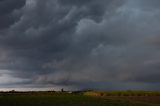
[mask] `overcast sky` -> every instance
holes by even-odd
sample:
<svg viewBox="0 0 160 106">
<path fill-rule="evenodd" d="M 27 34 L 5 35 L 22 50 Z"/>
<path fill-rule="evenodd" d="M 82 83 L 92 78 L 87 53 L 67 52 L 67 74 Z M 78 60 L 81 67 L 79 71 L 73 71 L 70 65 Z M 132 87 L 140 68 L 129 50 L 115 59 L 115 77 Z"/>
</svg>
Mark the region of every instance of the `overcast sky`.
<svg viewBox="0 0 160 106">
<path fill-rule="evenodd" d="M 77 88 L 84 89 L 90 88 L 93 89 L 145 89 L 160 90 L 160 10 L 160 0 L 0 0 L 0 88 L 44 88 L 61 87 L 73 89 Z"/>
</svg>

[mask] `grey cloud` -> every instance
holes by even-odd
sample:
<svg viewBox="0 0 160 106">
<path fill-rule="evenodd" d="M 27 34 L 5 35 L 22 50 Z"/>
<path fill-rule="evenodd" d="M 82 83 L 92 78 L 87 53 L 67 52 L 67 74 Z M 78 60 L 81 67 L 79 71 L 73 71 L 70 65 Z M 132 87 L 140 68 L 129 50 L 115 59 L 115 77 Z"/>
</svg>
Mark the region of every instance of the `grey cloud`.
<svg viewBox="0 0 160 106">
<path fill-rule="evenodd" d="M 21 1 L 17 0 L 14 1 L 10 0 L 1 0 L 0 3 L 0 20 L 1 26 L 0 24 L 0 29 L 9 27 L 11 25 L 17 20 L 13 18 L 15 18 L 12 14 L 13 10 L 14 12 L 15 10 L 23 7 L 25 3 L 25 0 L 19 0 Z"/>
<path fill-rule="evenodd" d="M 155 9 L 159 9 L 160 1 L 158 0 L 150 1 L 152 0 L 136 0 L 136 1 L 138 5 L 139 6 L 145 10 L 151 10 L 155 11 Z"/>
<path fill-rule="evenodd" d="M 131 87 L 132 83 L 136 83 L 134 89 L 142 87 L 142 88 L 151 89 L 155 87 L 147 87 L 154 82 L 159 83 L 158 76 L 160 74 L 158 65 L 159 63 L 157 58 L 160 57 L 159 53 L 159 49 L 155 47 L 154 43 L 159 42 L 154 38 L 157 38 L 159 31 L 159 12 L 155 11 L 151 4 L 147 3 L 142 0 L 140 2 L 128 0 L 119 1 L 113 0 L 104 0 L 100 1 L 96 0 L 70 0 L 66 1 L 62 0 L 26 0 L 25 5 L 21 2 L 14 3 L 8 2 L 5 3 L 12 3 L 12 7 L 3 12 L 0 17 L 6 14 L 10 16 L 16 17 L 16 22 L 15 20 L 6 25 L 2 25 L 1 30 L 0 42 L 0 70 L 9 70 L 7 74 L 11 79 L 15 80 L 14 85 L 32 86 L 48 85 L 59 86 L 63 85 L 67 86 L 88 87 L 92 87 L 95 85 L 99 85 L 101 89 L 108 88 L 100 83 L 109 83 L 113 86 L 109 89 L 113 89 L 118 86 L 113 85 L 115 83 L 119 85 L 125 85 L 124 88 L 119 87 L 119 89 L 127 89 Z M 152 8 L 154 12 L 142 8 L 145 4 L 150 6 L 147 8 Z M 0 7 L 1 8 L 7 8 L 1 6 L 6 1 L 0 1 Z M 140 83 L 147 83 L 148 86 L 139 86 Z M 5 76 L 1 74 L 1 78 L 10 79 Z M 5 18 L 5 23 L 9 22 L 9 19 Z M 17 79 L 22 80 L 22 82 L 17 81 Z"/>
</svg>

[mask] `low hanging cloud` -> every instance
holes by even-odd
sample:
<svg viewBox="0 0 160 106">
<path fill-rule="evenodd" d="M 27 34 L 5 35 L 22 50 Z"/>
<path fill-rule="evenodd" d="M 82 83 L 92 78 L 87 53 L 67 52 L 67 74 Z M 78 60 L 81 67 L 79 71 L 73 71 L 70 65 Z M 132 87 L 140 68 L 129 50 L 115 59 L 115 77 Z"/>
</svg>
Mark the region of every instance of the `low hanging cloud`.
<svg viewBox="0 0 160 106">
<path fill-rule="evenodd" d="M 0 0 L 0 77 L 1 80 L 0 87 L 24 86 L 35 87 L 43 86 L 47 87 L 54 86 L 75 86 L 81 88 L 94 88 L 95 84 L 99 89 L 158 89 L 160 71 L 159 70 L 160 58 L 159 41 L 160 21 L 159 23 L 160 16 L 159 7 L 157 6 L 160 2 L 156 0 L 154 2 L 143 0 L 123 0 L 119 1 L 115 0 L 66 0 L 20 0 L 13 1 L 9 0 Z M 107 87 L 109 83 L 111 87 Z"/>
</svg>

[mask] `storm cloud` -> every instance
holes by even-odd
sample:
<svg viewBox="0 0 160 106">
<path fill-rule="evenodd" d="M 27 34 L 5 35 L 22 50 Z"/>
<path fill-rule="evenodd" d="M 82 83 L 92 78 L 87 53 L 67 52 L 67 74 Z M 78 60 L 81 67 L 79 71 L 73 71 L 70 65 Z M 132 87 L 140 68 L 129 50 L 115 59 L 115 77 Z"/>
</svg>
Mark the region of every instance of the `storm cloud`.
<svg viewBox="0 0 160 106">
<path fill-rule="evenodd" d="M 158 86 L 160 79 L 160 39 L 159 35 L 160 31 L 160 1 L 158 0 L 110 0 L 30 0 L 6 0 L 0 0 L 0 88 L 11 87 L 51 87 L 58 86 L 78 88 L 109 89 L 160 89 Z"/>
</svg>

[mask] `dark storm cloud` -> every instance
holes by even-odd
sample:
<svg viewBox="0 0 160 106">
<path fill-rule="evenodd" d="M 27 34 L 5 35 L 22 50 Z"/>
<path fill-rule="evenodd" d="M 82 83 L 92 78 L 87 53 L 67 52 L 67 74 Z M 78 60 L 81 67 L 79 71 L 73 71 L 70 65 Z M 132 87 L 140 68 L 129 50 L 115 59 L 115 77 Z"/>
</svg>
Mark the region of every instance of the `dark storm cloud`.
<svg viewBox="0 0 160 106">
<path fill-rule="evenodd" d="M 131 88 L 132 83 L 136 83 L 134 88 L 153 89 L 156 87 L 151 85 L 151 83 L 159 84 L 159 78 L 160 72 L 158 71 L 160 67 L 158 67 L 159 63 L 160 51 L 157 45 L 159 45 L 159 19 L 160 15 L 158 4 L 159 2 L 155 0 L 155 2 L 139 0 L 123 0 L 119 1 L 115 0 L 39 0 L 14 1 L 8 0 L 1 0 L 0 3 L 0 28 L 0 62 L 1 78 L 0 84 L 20 85 L 33 87 L 34 86 L 49 86 L 54 85 L 61 86 L 59 85 L 69 86 L 73 85 L 81 88 L 81 87 L 85 86 L 89 88 L 95 85 L 100 86 L 96 88 L 102 88 L 114 89 L 117 87 L 121 89 L 125 89 Z M 109 87 L 103 85 L 100 83 L 109 84 L 113 86 Z M 121 85 L 125 85 L 124 88 L 119 87 Z M 114 82 L 118 86 L 114 86 Z M 147 82 L 147 85 L 143 84 Z"/>
<path fill-rule="evenodd" d="M 0 3 L 0 29 L 8 27 L 15 22 L 14 18 L 11 13 L 17 9 L 18 9 L 24 6 L 25 4 L 25 0 L 19 0 L 21 1 L 17 0 L 12 1 L 14 0 L 1 0 Z"/>
</svg>

